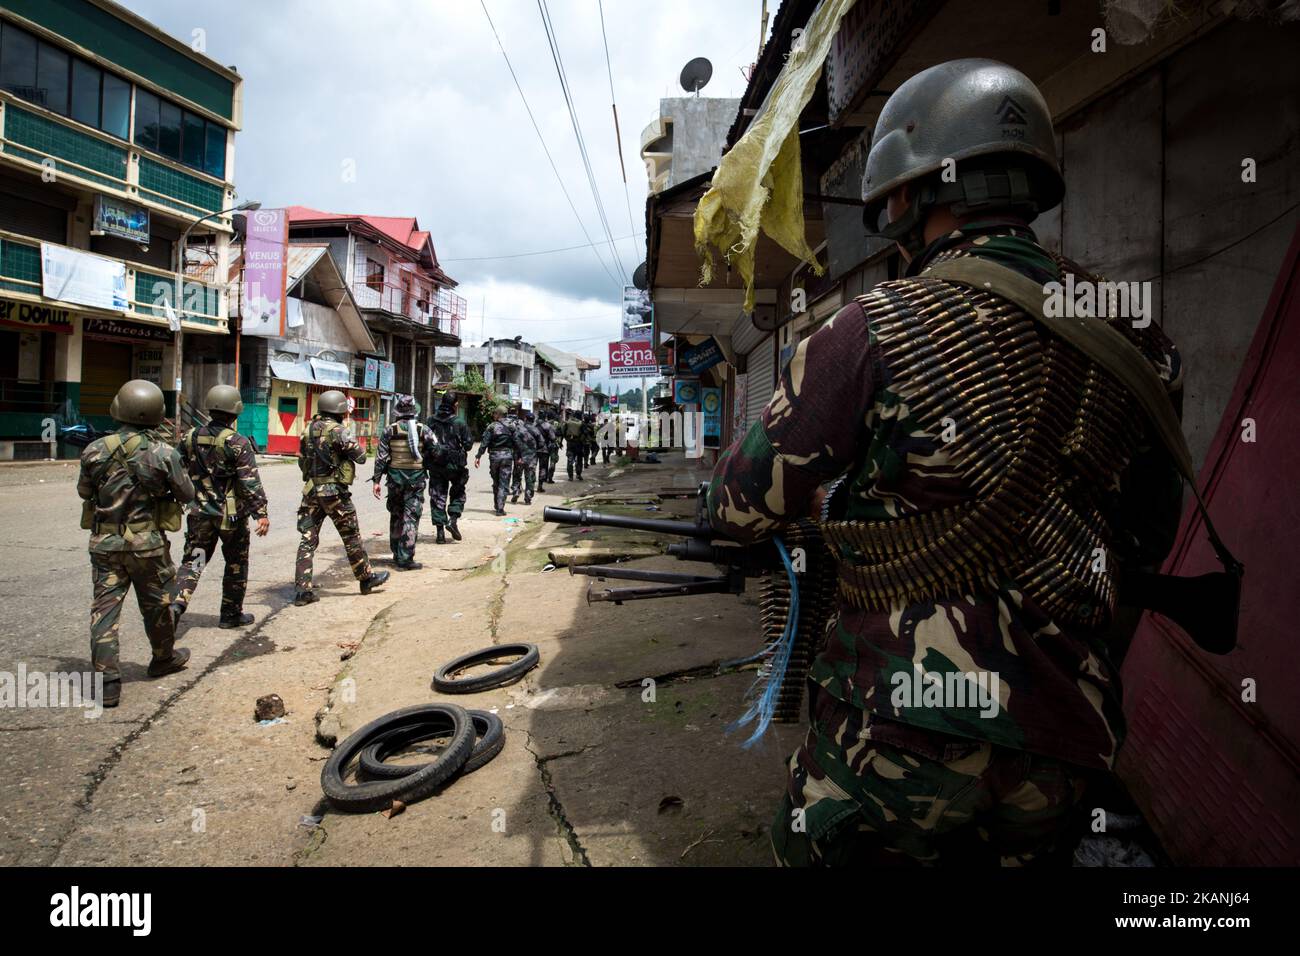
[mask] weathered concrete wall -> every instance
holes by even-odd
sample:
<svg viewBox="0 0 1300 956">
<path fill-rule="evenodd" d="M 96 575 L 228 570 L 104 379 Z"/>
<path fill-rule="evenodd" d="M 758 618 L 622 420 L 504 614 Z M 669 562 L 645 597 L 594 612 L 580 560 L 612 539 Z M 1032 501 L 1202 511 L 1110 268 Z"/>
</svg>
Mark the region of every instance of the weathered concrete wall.
<svg viewBox="0 0 1300 956">
<path fill-rule="evenodd" d="M 1231 21 L 1065 122 L 1060 135 L 1068 193 L 1061 209 L 1041 217 L 1034 227 L 1046 244 L 1088 267 L 1116 280 L 1153 280 L 1154 316 L 1180 347 L 1185 369 L 1184 426 L 1198 467 L 1219 423 L 1246 350 L 1277 277 L 1285 249 L 1299 221 L 1300 173 L 1293 158 L 1300 143 L 1300 69 L 1294 56 L 1300 26 L 1277 27 L 1255 22 Z M 1249 157 L 1257 162 L 1256 182 L 1242 182 L 1242 162 Z"/>
<path fill-rule="evenodd" d="M 667 185 L 672 186 L 712 169 L 718 165 L 726 135 L 739 109 L 739 99 L 686 96 L 660 99 L 661 116 L 672 121 L 672 166 Z"/>
</svg>

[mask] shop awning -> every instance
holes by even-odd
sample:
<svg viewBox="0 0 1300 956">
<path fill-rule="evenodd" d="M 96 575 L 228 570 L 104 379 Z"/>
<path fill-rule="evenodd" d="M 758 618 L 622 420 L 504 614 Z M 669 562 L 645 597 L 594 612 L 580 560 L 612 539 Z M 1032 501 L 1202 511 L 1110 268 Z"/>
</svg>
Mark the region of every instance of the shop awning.
<svg viewBox="0 0 1300 956">
<path fill-rule="evenodd" d="M 320 384 L 330 384 L 351 387 L 351 375 L 349 366 L 343 363 L 311 358 L 309 362 L 316 382 Z"/>
<path fill-rule="evenodd" d="M 273 361 L 269 363 L 272 376 L 283 381 L 297 382 L 308 384 L 316 384 L 316 380 L 309 365 L 287 362 Z"/>
</svg>

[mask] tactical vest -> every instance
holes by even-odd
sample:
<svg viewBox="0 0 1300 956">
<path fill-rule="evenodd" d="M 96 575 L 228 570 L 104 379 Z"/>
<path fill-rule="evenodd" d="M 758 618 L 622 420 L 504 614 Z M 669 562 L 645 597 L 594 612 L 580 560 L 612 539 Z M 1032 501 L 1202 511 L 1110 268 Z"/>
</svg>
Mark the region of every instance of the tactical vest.
<svg viewBox="0 0 1300 956">
<path fill-rule="evenodd" d="M 304 450 L 303 476 L 305 480 L 304 494 L 322 485 L 335 484 L 350 486 L 355 479 L 355 464 L 351 459 L 336 454 L 332 446 L 332 436 L 343 427 L 340 423 L 329 419 L 320 418 L 311 420 L 302 439 Z"/>
<path fill-rule="evenodd" d="M 409 436 L 414 433 L 418 445 L 419 437 L 418 424 L 413 418 L 394 422 L 389 429 L 390 468 L 397 470 L 409 471 L 423 469 L 424 462 L 413 453 Z"/>
<path fill-rule="evenodd" d="M 120 434 L 116 432 L 102 438 L 106 449 L 113 460 L 126 471 L 131 482 L 137 492 L 151 500 L 153 515 L 151 519 L 117 524 L 98 521 L 96 517 L 96 500 L 83 501 L 80 527 L 95 534 L 106 533 L 124 535 L 128 531 L 135 534 L 151 532 L 175 532 L 181 529 L 183 512 L 180 503 L 172 499 L 161 499 L 150 496 L 140 487 L 130 463 L 131 458 L 145 441 L 145 436 L 138 431 L 124 441 Z"/>
<path fill-rule="evenodd" d="M 219 492 L 224 491 L 222 526 L 228 529 L 235 527 L 239 518 L 239 505 L 235 487 L 235 475 L 222 469 L 213 469 L 210 457 L 212 449 L 224 449 L 229 438 L 237 433 L 234 428 L 224 427 L 215 435 L 199 434 L 197 429 L 193 429 L 186 435 L 187 457 L 200 462 Z M 220 464 L 224 466 L 224 453 L 218 453 L 221 460 Z M 196 445 L 209 451 L 198 451 Z"/>
<path fill-rule="evenodd" d="M 839 594 L 852 606 L 881 612 L 929 599 L 956 599 L 1012 583 L 1060 623 L 1099 627 L 1111 617 L 1116 602 L 1115 561 L 1110 556 L 1113 533 L 1107 518 L 1108 500 L 1144 435 L 1144 422 L 1126 390 L 1101 367 L 1041 327 L 1015 304 L 987 291 L 924 277 L 882 283 L 858 300 L 866 312 L 879 377 L 872 451 L 831 493 L 822 532 L 839 559 Z M 908 507 L 907 495 L 924 500 L 929 487 L 952 504 L 929 511 Z M 1112 325 L 1142 348 L 1128 322 Z M 899 469 L 907 472 L 906 493 L 897 484 Z"/>
</svg>

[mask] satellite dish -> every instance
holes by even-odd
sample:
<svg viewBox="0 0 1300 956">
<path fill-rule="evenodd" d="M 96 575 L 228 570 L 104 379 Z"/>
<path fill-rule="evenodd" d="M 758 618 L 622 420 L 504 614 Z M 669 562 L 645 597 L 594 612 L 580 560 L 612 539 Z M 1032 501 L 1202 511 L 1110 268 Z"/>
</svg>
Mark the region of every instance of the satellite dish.
<svg viewBox="0 0 1300 956">
<path fill-rule="evenodd" d="M 634 271 L 632 279 L 634 286 L 638 289 L 643 291 L 647 289 L 647 269 L 646 262 L 643 261 Z"/>
<path fill-rule="evenodd" d="M 697 57 L 688 62 L 681 72 L 679 81 L 683 89 L 698 96 L 698 92 L 708 83 L 712 75 L 712 66 L 710 61 L 703 57 Z"/>
</svg>

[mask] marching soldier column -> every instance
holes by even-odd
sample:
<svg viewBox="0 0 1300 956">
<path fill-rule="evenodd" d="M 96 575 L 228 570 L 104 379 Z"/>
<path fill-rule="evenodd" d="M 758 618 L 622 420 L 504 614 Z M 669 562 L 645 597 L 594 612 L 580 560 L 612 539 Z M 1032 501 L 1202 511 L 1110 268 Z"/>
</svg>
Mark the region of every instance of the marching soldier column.
<svg viewBox="0 0 1300 956">
<path fill-rule="evenodd" d="M 191 652 L 174 646 L 176 630 L 219 543 L 225 560 L 219 627 L 232 629 L 253 624 L 254 616 L 243 611 L 252 532 L 265 537 L 270 529 L 268 503 L 251 441 L 236 430 L 243 405 L 238 388 L 220 384 L 207 391 L 204 406 L 211 420 L 188 431 L 175 448 L 163 436 L 164 396 L 156 384 L 136 379 L 122 386 L 109 409 L 120 429 L 91 443 L 82 454 L 77 490 L 83 501 L 82 527 L 88 531 L 94 590 L 91 619 L 91 657 L 95 671 L 103 676 L 102 704 L 116 707 L 121 693 L 118 653 L 120 611 L 128 590 L 134 586 L 153 654 L 147 675 L 157 678 L 184 668 Z M 438 544 L 463 538 L 457 523 L 465 508 L 471 431 L 456 415 L 456 398 L 448 392 L 427 424 L 418 421 L 419 407 L 412 395 L 399 396 L 394 407 L 395 419 L 382 433 L 371 483 L 376 499 L 386 478 L 393 565 L 401 571 L 421 568 L 414 559 L 426 480 Z M 345 423 L 348 397 L 332 389 L 319 395 L 316 413 L 300 439 L 298 462 L 304 483 L 296 520 L 300 538 L 296 559 L 294 604 L 301 607 L 320 600 L 313 583 L 313 558 L 327 517 L 336 527 L 362 594 L 369 594 L 388 580 L 389 571 L 373 570 L 363 544 L 350 488 L 366 455 Z M 504 516 L 507 493 L 516 503 L 522 486 L 527 504 L 553 480 L 562 442 L 567 444 L 569 477 L 581 480 L 584 462 L 594 446 L 591 423 L 576 413 L 566 413 L 566 421 L 538 419 L 514 406 L 508 415 L 498 406 L 481 439 L 474 467 L 489 453 L 495 514 Z M 167 533 L 181 531 L 184 506 L 188 511 L 181 566 L 173 566 Z"/>
</svg>

